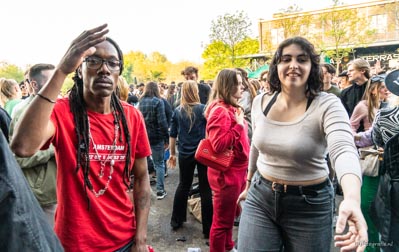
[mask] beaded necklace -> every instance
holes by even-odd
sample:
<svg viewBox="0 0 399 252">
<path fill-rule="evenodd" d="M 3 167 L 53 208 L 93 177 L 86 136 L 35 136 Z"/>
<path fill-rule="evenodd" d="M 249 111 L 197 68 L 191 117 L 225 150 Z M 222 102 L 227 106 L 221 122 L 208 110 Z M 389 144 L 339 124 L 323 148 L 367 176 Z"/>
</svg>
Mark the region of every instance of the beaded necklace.
<svg viewBox="0 0 399 252">
<path fill-rule="evenodd" d="M 115 160 L 114 159 L 114 155 L 116 151 L 116 145 L 118 137 L 119 127 L 119 121 L 115 111 L 113 111 L 114 121 L 114 139 L 110 151 L 105 159 L 106 160 L 101 160 L 101 156 L 99 154 L 90 129 L 90 120 L 88 116 L 88 132 L 89 138 L 91 141 L 97 157 L 96 159 L 100 162 L 100 171 L 98 175 L 101 179 L 104 175 L 105 165 L 109 162 L 110 167 L 109 172 L 108 179 L 106 183 L 104 188 L 99 190 L 97 193 L 94 188 L 94 186 L 91 190 L 96 197 L 99 197 L 103 195 L 108 188 L 109 184 L 112 179 L 112 175 L 114 171 Z"/>
</svg>

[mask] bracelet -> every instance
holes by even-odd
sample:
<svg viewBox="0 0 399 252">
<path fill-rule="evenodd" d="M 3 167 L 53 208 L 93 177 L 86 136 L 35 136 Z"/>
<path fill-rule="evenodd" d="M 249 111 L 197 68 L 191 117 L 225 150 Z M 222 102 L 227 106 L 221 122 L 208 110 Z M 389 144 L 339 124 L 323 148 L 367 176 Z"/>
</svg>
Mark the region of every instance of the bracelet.
<svg viewBox="0 0 399 252">
<path fill-rule="evenodd" d="M 42 95 L 43 94 L 37 93 L 38 97 L 39 97 L 49 102 L 54 104 L 55 103 L 57 102 L 47 97 Z"/>
</svg>

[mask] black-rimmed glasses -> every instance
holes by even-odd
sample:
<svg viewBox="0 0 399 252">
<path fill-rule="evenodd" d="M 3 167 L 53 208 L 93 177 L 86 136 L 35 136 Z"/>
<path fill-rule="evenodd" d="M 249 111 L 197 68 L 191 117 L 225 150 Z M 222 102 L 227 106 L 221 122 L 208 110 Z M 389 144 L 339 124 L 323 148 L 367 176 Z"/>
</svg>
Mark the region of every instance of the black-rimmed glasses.
<svg viewBox="0 0 399 252">
<path fill-rule="evenodd" d="M 96 70 L 100 69 L 104 63 L 106 64 L 108 68 L 111 72 L 115 72 L 120 71 L 121 61 L 112 59 L 108 60 L 97 57 L 90 56 L 83 60 L 86 62 L 86 65 L 89 69 Z"/>
</svg>

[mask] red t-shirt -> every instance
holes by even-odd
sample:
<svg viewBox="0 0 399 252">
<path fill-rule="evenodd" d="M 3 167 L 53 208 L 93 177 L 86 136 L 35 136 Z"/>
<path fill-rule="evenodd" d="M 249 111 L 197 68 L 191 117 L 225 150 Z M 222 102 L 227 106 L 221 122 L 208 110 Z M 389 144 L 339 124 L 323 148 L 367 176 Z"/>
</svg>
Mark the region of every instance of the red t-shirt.
<svg viewBox="0 0 399 252">
<path fill-rule="evenodd" d="M 88 207 L 81 168 L 76 173 L 76 144 L 77 140 L 73 115 L 69 109 L 69 99 L 59 99 L 56 104 L 51 117 L 56 129 L 52 142 L 55 147 L 55 152 L 57 163 L 57 192 L 58 204 L 55 219 L 55 231 L 64 246 L 65 251 L 113 251 L 128 243 L 135 235 L 136 226 L 133 206 L 126 192 L 126 187 L 123 181 L 123 173 L 126 155 L 126 146 L 118 138 L 115 153 L 110 150 L 114 139 L 114 114 L 101 114 L 88 111 L 88 115 L 90 119 L 90 129 L 99 154 L 102 159 L 109 157 L 109 153 L 113 154 L 115 162 L 114 169 L 108 188 L 102 196 L 96 197 L 93 192 L 87 189 L 87 194 L 90 200 L 90 211 Z M 151 153 L 144 122 L 141 113 L 132 106 L 126 103 L 122 103 L 130 131 L 131 141 L 131 164 L 133 165 L 135 158 L 147 157 Z M 110 171 L 110 163 L 106 162 L 103 178 L 98 177 L 101 166 L 94 149 L 92 141 L 90 141 L 89 153 L 90 159 L 90 168 L 89 177 L 96 192 L 105 187 Z M 123 135 L 122 121 L 120 122 L 121 131 Z"/>
</svg>

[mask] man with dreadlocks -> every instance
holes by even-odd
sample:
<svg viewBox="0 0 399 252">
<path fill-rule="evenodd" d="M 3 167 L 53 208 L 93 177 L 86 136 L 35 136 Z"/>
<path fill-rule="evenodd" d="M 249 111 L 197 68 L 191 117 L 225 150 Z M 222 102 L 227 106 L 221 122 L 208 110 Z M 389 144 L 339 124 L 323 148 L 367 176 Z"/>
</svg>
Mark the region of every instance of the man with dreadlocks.
<svg viewBox="0 0 399 252">
<path fill-rule="evenodd" d="M 146 159 L 151 153 L 144 122 L 140 112 L 132 106 L 119 100 L 115 93 L 118 77 L 123 72 L 123 55 L 118 45 L 105 35 L 109 32 L 106 24 L 84 32 L 73 41 L 49 81 L 34 98 L 17 125 L 11 147 L 17 156 L 30 156 L 40 149 L 45 149 L 50 143 L 54 144 L 58 170 L 57 175 L 57 192 L 58 204 L 55 220 L 55 230 L 66 251 L 147 251 L 146 243 L 147 225 L 150 203 L 150 187 Z M 66 77 L 74 71 L 74 85 L 68 97 L 55 101 Z M 126 190 L 131 187 L 133 191 L 134 207 Z"/>
</svg>

